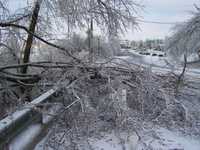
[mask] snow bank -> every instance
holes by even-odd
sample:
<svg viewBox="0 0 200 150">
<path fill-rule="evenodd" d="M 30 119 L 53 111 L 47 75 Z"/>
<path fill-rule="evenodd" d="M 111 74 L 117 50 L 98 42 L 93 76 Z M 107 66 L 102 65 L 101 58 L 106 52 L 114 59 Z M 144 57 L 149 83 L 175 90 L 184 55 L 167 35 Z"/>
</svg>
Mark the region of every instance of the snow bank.
<svg viewBox="0 0 200 150">
<path fill-rule="evenodd" d="M 167 66 L 167 64 L 165 60 L 167 58 L 162 58 L 154 56 L 143 56 L 142 59 L 144 62 L 146 64 L 158 66 L 165 67 L 163 66 Z"/>
<path fill-rule="evenodd" d="M 113 133 L 105 135 L 104 138 L 100 139 L 89 139 L 89 142 L 91 146 L 94 150 L 123 150 L 121 149 L 130 150 L 137 150 L 137 147 L 139 139 L 135 132 L 131 134 L 133 135 L 128 135 L 130 134 L 126 133 L 123 132 L 117 135 L 113 131 Z"/>
<path fill-rule="evenodd" d="M 160 129 L 155 130 L 156 135 L 153 139 L 153 137 L 149 137 L 149 138 L 145 140 L 146 145 L 147 145 L 152 148 L 156 150 L 191 150 L 199 150 L 200 148 L 200 137 L 199 139 L 187 136 L 181 135 L 180 133 L 171 131 L 168 130 L 163 128 L 158 128 Z"/>
<path fill-rule="evenodd" d="M 139 135 L 142 137 L 140 140 L 135 132 L 128 133 L 126 132 L 122 132 L 118 133 L 113 131 L 114 132 L 108 133 L 101 133 L 101 138 L 97 137 L 93 137 L 85 138 L 80 140 L 78 146 L 78 150 L 84 150 L 88 149 L 97 150 L 199 150 L 200 146 L 200 139 L 182 135 L 182 134 L 168 130 L 164 128 L 153 129 L 153 130 L 149 128 L 150 129 L 146 129 L 146 133 L 143 134 L 145 135 Z M 42 150 L 44 142 L 44 141 L 38 145 L 35 149 L 36 150 Z"/>
</svg>

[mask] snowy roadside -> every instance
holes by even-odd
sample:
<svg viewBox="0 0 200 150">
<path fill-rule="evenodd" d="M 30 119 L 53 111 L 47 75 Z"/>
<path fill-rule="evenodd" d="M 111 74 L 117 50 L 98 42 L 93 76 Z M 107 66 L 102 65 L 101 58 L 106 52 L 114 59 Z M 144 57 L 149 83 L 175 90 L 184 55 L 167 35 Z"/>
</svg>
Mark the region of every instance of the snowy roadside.
<svg viewBox="0 0 200 150">
<path fill-rule="evenodd" d="M 122 133 L 120 138 L 124 140 L 125 141 L 124 146 L 125 150 L 151 150 L 149 149 L 156 150 L 182 150 L 180 149 L 187 150 L 199 150 L 200 146 L 200 138 L 196 138 L 188 136 L 185 136 L 178 132 L 171 131 L 167 129 L 163 128 L 157 128 L 159 129 L 154 129 L 150 130 L 151 132 L 152 133 L 148 133 L 148 132 L 141 137 L 141 141 L 139 141 L 137 135 L 133 132 L 132 134 Z M 91 139 L 89 140 L 90 144 L 94 150 L 124 150 L 122 145 L 118 137 L 113 134 L 107 134 L 109 135 L 105 135 L 102 139 Z"/>
<path fill-rule="evenodd" d="M 200 112 L 200 108 L 199 103 L 200 94 L 197 92 L 200 87 L 198 83 L 194 85 L 193 83 L 198 79 L 194 80 L 191 76 L 192 72 L 188 71 L 189 76 L 187 86 L 181 92 L 182 95 L 176 99 L 175 104 L 171 106 L 176 110 L 175 115 L 181 111 L 177 108 L 183 107 L 185 109 L 186 119 L 180 122 L 185 123 L 184 127 L 181 127 L 181 129 L 175 125 L 171 118 L 164 118 L 168 121 L 172 123 L 171 127 L 167 126 L 160 125 L 155 125 L 156 123 L 142 121 L 133 117 L 131 119 L 138 123 L 131 125 L 131 128 L 137 128 L 134 130 L 130 129 L 128 125 L 122 130 L 118 128 L 112 127 L 104 133 L 100 128 L 106 127 L 99 127 L 92 129 L 94 125 L 92 124 L 88 124 L 91 131 L 91 133 L 96 132 L 96 133 L 89 136 L 79 136 L 74 142 L 78 150 L 199 150 L 200 146 L 200 134 L 197 132 L 200 131 L 200 125 L 196 124 L 200 120 L 199 116 Z M 66 138 L 63 142 L 62 140 L 56 145 L 60 145 L 65 143 L 68 147 L 57 146 L 58 150 L 73 149 L 70 144 L 71 140 Z M 158 73 L 162 73 L 171 72 L 171 69 L 166 68 L 162 67 L 157 67 L 153 66 L 151 71 Z M 43 150 L 43 146 L 47 143 L 45 138 L 41 143 L 40 142 L 34 150 Z M 121 60 L 129 61 L 131 58 L 128 56 L 117 57 L 120 59 L 116 62 L 122 62 Z M 191 133 L 189 128 L 187 130 L 187 122 L 195 122 L 194 124 L 191 124 Z M 63 135 L 58 134 L 56 138 L 60 139 Z M 97 120 L 94 124 L 102 123 L 102 121 Z M 198 73 L 198 70 L 194 74 L 195 77 Z M 173 109 L 169 109 L 169 111 L 174 111 Z M 192 85 L 195 87 L 188 87 Z M 167 115 L 163 117 L 168 117 Z M 178 72 L 182 70 L 180 69 Z M 193 96 L 190 95 L 193 94 Z"/>
<path fill-rule="evenodd" d="M 137 65 L 144 67 L 149 67 L 151 68 L 153 72 L 158 73 L 168 73 L 172 72 L 178 74 L 180 74 L 182 71 L 183 67 L 179 64 L 174 63 L 170 64 L 170 59 L 166 57 L 161 58 L 157 57 L 148 56 L 136 55 L 133 55 L 129 56 L 120 56 L 114 57 L 119 60 L 115 60 L 116 62 L 124 64 L 128 64 L 126 63 Z M 197 78 L 200 74 L 200 70 L 196 68 L 190 67 L 188 68 L 186 68 L 186 76 L 191 76 Z"/>
<path fill-rule="evenodd" d="M 167 129 L 160 127 L 154 127 L 153 129 L 149 128 L 145 128 L 143 132 L 139 133 L 140 135 L 140 139 L 134 131 L 130 132 L 126 132 L 122 131 L 117 134 L 116 135 L 116 131 L 112 130 L 109 132 L 103 132 L 99 134 L 101 135 L 97 137 L 81 138 L 80 141 L 76 141 L 78 146 L 78 150 L 199 150 L 200 146 L 200 136 L 199 138 L 191 136 L 184 135 L 181 133 L 177 131 L 171 131 Z M 45 139 L 39 143 L 35 149 L 36 150 L 43 150 Z M 63 147 L 59 147 L 59 150 L 65 150 L 65 148 Z M 70 141 L 65 141 L 65 143 L 70 143 Z M 53 147 L 52 149 L 50 148 L 49 150 L 53 150 Z"/>
</svg>

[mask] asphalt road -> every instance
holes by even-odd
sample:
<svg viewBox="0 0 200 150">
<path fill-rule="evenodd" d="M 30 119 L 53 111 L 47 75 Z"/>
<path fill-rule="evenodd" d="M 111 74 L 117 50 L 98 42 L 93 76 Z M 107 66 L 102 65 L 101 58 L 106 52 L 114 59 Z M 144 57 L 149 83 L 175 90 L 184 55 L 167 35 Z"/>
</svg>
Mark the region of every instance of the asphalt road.
<svg viewBox="0 0 200 150">
<path fill-rule="evenodd" d="M 140 65 L 146 67 L 151 67 L 152 71 L 158 73 L 166 73 L 173 72 L 177 74 L 179 74 L 181 73 L 183 69 L 183 65 L 182 64 L 178 64 L 173 62 L 167 57 L 149 56 L 141 55 L 135 52 L 135 53 L 126 52 L 124 55 L 125 56 L 117 56 L 117 58 L 119 58 L 126 61 L 126 62 L 121 61 L 124 63 L 128 62 L 131 64 L 135 64 Z M 188 64 L 186 69 L 185 76 L 189 76 L 200 80 L 200 63 L 200 62 L 199 62 Z"/>
</svg>

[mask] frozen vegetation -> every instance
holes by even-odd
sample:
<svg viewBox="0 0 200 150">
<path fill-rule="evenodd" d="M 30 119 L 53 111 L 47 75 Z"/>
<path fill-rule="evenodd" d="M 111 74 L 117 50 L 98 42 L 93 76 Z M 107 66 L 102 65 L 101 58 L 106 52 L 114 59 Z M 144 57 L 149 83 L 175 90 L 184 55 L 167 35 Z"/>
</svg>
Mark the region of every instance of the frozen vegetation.
<svg viewBox="0 0 200 150">
<path fill-rule="evenodd" d="M 175 27 L 171 36 L 165 40 L 132 41 L 132 43 L 126 40 L 122 43 L 120 37 L 131 27 L 136 30 L 141 22 L 166 25 L 171 22 L 149 21 L 141 20 L 140 12 L 145 8 L 142 1 L 133 0 L 32 0 L 22 1 L 18 7 L 14 8 L 18 1 L 0 0 L 0 120 L 0 149 L 5 150 L 123 150 L 200 150 L 200 72 L 199 67 L 200 49 L 199 38 L 200 8 L 195 5 L 195 11 L 189 20 Z M 130 49 L 132 45 L 138 47 L 138 51 Z"/>
<path fill-rule="evenodd" d="M 199 86 L 199 80 L 187 75 L 183 85 L 179 88 L 178 94 L 174 93 L 173 88 L 176 81 L 174 76 L 169 74 L 166 75 L 166 72 L 160 72 L 154 73 L 147 69 L 142 71 L 142 75 L 137 71 L 135 72 L 136 76 L 142 78 L 142 83 L 137 83 L 137 80 L 130 80 L 131 75 L 125 74 L 115 80 L 111 79 L 109 85 L 101 78 L 98 79 L 98 83 L 95 78 L 95 80 L 82 81 L 88 86 L 89 93 L 83 103 L 86 108 L 77 116 L 72 125 L 66 124 L 71 127 L 64 129 L 61 127 L 55 126 L 49 134 L 41 143 L 37 145 L 36 150 L 42 150 L 45 146 L 49 149 L 55 149 L 56 146 L 59 149 L 78 149 L 82 150 L 86 149 L 99 150 L 128 150 L 157 149 L 166 150 L 173 149 L 198 150 L 200 145 L 199 134 L 200 130 L 199 125 L 199 117 L 200 111 L 199 98 L 200 96 L 198 92 Z M 123 66 L 128 64 L 120 59 L 117 62 Z M 120 85 L 119 81 L 127 81 L 129 78 L 129 82 L 124 85 Z M 116 67 L 116 60 L 109 65 Z M 109 89 L 114 92 L 109 93 Z M 138 92 L 136 88 L 140 87 Z M 101 73 L 105 73 L 106 69 Z M 56 142 L 52 145 L 53 141 Z"/>
</svg>

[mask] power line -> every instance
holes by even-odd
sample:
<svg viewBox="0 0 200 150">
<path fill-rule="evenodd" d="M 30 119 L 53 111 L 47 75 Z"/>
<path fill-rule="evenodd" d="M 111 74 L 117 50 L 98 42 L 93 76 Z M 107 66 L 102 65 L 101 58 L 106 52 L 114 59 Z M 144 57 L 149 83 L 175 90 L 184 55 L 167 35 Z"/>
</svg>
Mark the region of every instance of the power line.
<svg viewBox="0 0 200 150">
<path fill-rule="evenodd" d="M 181 23 L 185 23 L 183 22 L 166 22 L 154 21 L 150 21 L 138 19 L 135 19 L 139 22 L 152 24 L 156 24 L 167 25 L 175 25 Z"/>
</svg>

